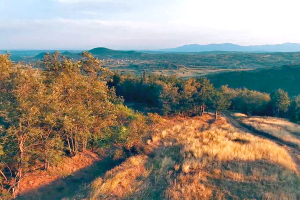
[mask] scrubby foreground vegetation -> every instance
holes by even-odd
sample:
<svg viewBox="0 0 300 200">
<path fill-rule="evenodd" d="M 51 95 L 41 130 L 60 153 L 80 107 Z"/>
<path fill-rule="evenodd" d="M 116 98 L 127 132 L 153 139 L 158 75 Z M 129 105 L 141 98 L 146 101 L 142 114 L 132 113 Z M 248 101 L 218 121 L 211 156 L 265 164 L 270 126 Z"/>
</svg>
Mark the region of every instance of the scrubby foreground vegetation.
<svg viewBox="0 0 300 200">
<path fill-rule="evenodd" d="M 232 109 L 251 115 L 265 115 L 285 117 L 295 122 L 300 121 L 300 97 L 292 98 L 284 91 L 280 89 L 270 94 L 244 89 L 232 89 L 227 86 L 216 88 L 205 78 L 184 80 L 176 77 L 143 73 L 140 77 L 133 74 L 125 74 L 102 67 L 102 62 L 84 51 L 79 60 L 69 60 L 57 52 L 45 56 L 41 62 L 36 63 L 34 68 L 30 66 L 12 63 L 7 55 L 0 55 L 0 197 L 6 199 L 12 198 L 28 190 L 41 187 L 35 183 L 33 188 L 24 189 L 33 181 L 28 177 L 34 177 L 39 174 L 49 180 L 53 180 L 66 176 L 99 160 L 98 154 L 105 155 L 116 160 L 130 158 L 121 165 L 107 172 L 105 176 L 94 181 L 87 191 L 80 193 L 78 198 L 103 199 L 125 198 L 144 199 L 191 199 L 200 198 L 204 199 L 259 198 L 274 198 L 279 196 L 288 199 L 298 199 L 299 179 L 296 165 L 287 151 L 274 143 L 237 130 L 219 116 L 221 110 Z M 63 166 L 71 166 L 65 163 L 74 163 L 86 160 L 86 165 L 79 165 L 72 170 L 64 170 Z M 216 113 L 213 117 L 204 113 L 208 110 Z M 83 155 L 96 158 L 88 159 Z"/>
<path fill-rule="evenodd" d="M 80 152 L 87 150 L 98 151 L 109 148 L 111 153 L 117 155 L 126 150 L 130 152 L 132 148 L 139 152 L 142 148 L 142 137 L 148 134 L 151 118 L 142 115 L 128 108 L 122 104 L 123 100 L 117 97 L 113 88 L 109 89 L 105 83 L 111 78 L 111 72 L 101 67 L 99 61 L 85 53 L 80 61 L 73 61 L 65 59 L 57 53 L 46 56 L 40 66 L 42 70 L 11 63 L 7 55 L 0 55 L 0 122 L 1 126 L 0 133 L 0 190 L 1 198 L 7 199 L 12 193 L 15 197 L 19 190 L 19 185 L 25 174 L 39 170 L 47 170 L 51 166 L 58 164 L 65 156 L 73 156 Z"/>
</svg>

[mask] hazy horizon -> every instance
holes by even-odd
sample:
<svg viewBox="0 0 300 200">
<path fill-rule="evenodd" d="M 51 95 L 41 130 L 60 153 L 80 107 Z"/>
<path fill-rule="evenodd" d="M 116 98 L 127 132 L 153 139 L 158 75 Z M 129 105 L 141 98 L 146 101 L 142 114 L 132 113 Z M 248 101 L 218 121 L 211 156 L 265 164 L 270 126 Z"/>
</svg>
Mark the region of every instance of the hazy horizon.
<svg viewBox="0 0 300 200">
<path fill-rule="evenodd" d="M 185 44 L 180 46 L 176 46 L 167 48 L 155 49 L 115 49 L 107 47 L 101 46 L 94 47 L 89 49 L 61 49 L 57 48 L 51 49 L 0 49 L 0 51 L 76 51 L 87 51 L 96 48 L 105 48 L 115 50 L 121 50 L 146 51 L 157 51 L 162 50 L 175 49 L 181 47 L 193 45 L 216 45 L 229 44 L 238 45 L 242 47 L 260 46 L 275 45 L 294 44 L 300 45 L 300 43 L 289 43 L 289 42 L 278 44 L 271 44 L 253 45 L 241 45 L 233 43 L 228 43 L 224 42 L 226 43 L 219 43 L 201 44 Z"/>
<path fill-rule="evenodd" d="M 292 0 L 282 1 L 245 1 L 231 0 L 227 1 L 217 0 L 208 1 L 200 0 L 146 0 L 142 1 L 136 0 L 49 0 L 42 1 L 35 0 L 0 0 L 0 49 L 7 50 L 49 50 L 53 49 L 86 50 L 98 47 L 104 47 L 121 50 L 153 50 L 171 48 L 189 44 L 198 44 L 202 45 L 214 43 L 232 43 L 244 46 L 255 45 L 291 43 L 300 43 L 300 28 L 296 25 L 300 18 L 297 13 L 298 3 Z"/>
</svg>

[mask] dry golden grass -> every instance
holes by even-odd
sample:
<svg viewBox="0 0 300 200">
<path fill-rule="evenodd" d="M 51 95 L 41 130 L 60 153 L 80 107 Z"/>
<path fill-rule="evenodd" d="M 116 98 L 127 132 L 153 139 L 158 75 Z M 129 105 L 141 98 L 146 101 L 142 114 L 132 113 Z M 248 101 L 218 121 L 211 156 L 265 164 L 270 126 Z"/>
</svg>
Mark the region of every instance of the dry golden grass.
<svg viewBox="0 0 300 200">
<path fill-rule="evenodd" d="M 136 180 L 139 176 L 147 176 L 148 174 L 144 166 L 144 165 L 147 160 L 147 156 L 136 156 L 130 158 L 125 162 L 121 165 L 107 172 L 104 178 L 99 178 L 95 180 L 92 184 L 93 194 L 89 199 L 113 199 L 124 198 L 128 196 L 134 192 L 142 183 Z"/>
<path fill-rule="evenodd" d="M 241 118 L 247 117 L 247 115 L 242 113 L 234 113 L 232 114 L 234 117 Z"/>
<path fill-rule="evenodd" d="M 296 144 L 300 147 L 300 125 L 293 123 L 283 119 L 268 117 L 253 117 L 249 118 L 246 118 L 241 121 L 246 124 L 251 126 L 257 130 L 266 132 L 285 141 L 290 142 Z"/>
<path fill-rule="evenodd" d="M 241 131 L 232 126 L 223 118 L 215 122 L 212 116 L 206 115 L 202 117 L 188 118 L 179 117 L 167 119 L 156 127 L 156 131 L 148 145 L 153 149 L 151 156 L 141 157 L 137 165 L 141 170 L 136 169 L 136 165 L 132 164 L 130 159 L 119 167 L 107 173 L 105 177 L 94 182 L 91 194 L 91 199 L 101 199 L 111 197 L 111 199 L 215 199 L 300 199 L 300 181 L 296 165 L 286 149 L 269 140 L 263 139 Z M 124 183 L 123 187 L 119 186 Z"/>
</svg>

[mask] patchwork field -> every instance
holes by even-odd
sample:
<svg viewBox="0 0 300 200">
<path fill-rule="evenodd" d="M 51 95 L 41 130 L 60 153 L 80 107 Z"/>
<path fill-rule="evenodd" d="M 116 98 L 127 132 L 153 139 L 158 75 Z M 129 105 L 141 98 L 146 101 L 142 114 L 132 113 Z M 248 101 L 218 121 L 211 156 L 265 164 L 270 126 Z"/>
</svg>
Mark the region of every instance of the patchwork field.
<svg viewBox="0 0 300 200">
<path fill-rule="evenodd" d="M 194 68 L 185 68 L 177 70 L 155 70 L 152 72 L 156 74 L 171 75 L 175 75 L 178 77 L 186 78 L 199 77 L 213 74 L 225 72 L 236 71 L 248 71 L 253 69 L 211 69 L 207 68 L 207 69 L 199 67 L 200 68 L 196 68 L 196 67 Z"/>
<path fill-rule="evenodd" d="M 206 66 L 184 67 L 177 69 L 165 69 L 149 68 L 147 69 L 143 68 L 139 68 L 130 66 L 124 66 L 126 65 L 122 66 L 108 66 L 111 70 L 115 70 L 120 71 L 126 73 L 133 73 L 139 75 L 140 75 L 146 70 L 148 74 L 149 73 L 152 73 L 160 75 L 167 75 L 165 76 L 175 75 L 178 77 L 187 78 L 198 77 L 215 74 L 224 72 L 241 71 L 248 71 L 253 69 L 225 69 L 213 67 Z"/>
</svg>

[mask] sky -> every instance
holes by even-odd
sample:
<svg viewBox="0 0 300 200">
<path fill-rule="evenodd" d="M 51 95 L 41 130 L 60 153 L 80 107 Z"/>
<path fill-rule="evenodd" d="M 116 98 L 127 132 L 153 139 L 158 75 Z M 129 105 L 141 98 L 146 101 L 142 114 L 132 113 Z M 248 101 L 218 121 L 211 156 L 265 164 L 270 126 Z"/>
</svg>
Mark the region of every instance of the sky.
<svg viewBox="0 0 300 200">
<path fill-rule="evenodd" d="M 244 45 L 278 44 L 287 42 L 300 43 L 300 17 L 298 9 L 300 4 L 297 0 L 196 0 L 0 0 L 0 49 L 5 50 L 27 49 L 54 50 L 86 50 L 96 47 L 105 47 L 115 49 L 150 50 L 169 48 L 189 44 L 232 43 Z"/>
</svg>

